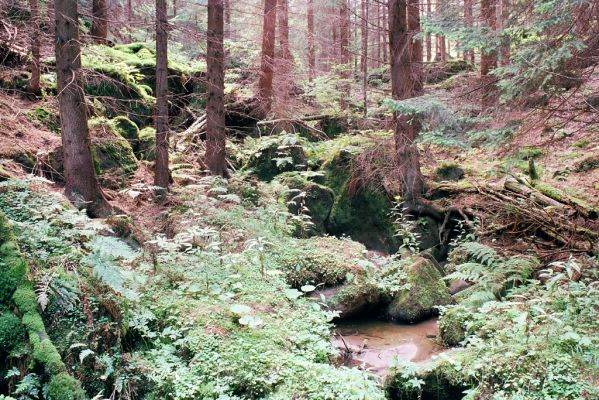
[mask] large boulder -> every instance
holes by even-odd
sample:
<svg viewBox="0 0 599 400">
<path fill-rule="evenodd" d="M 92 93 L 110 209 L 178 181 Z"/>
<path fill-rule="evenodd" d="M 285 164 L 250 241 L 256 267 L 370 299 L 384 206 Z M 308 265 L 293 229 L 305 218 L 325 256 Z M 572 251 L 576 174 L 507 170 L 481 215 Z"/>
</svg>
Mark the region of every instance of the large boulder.
<svg viewBox="0 0 599 400">
<path fill-rule="evenodd" d="M 326 233 L 325 228 L 325 224 L 330 214 L 334 200 L 334 194 L 332 190 L 322 185 L 312 182 L 297 174 L 287 173 L 278 178 L 280 182 L 290 188 L 283 193 L 283 199 L 287 205 L 289 212 L 295 215 L 305 215 L 309 216 L 311 224 L 304 226 L 298 226 L 295 233 L 301 236 L 319 235 Z M 306 211 L 303 207 L 307 208 Z"/>
<path fill-rule="evenodd" d="M 439 270 L 431 261 L 422 257 L 416 257 L 411 264 L 403 268 L 406 275 L 406 287 L 395 293 L 392 300 L 387 309 L 387 315 L 390 320 L 399 322 L 410 323 L 418 322 L 430 317 L 436 313 L 436 307 L 449 304 L 451 301 L 451 296 Z"/>
<path fill-rule="evenodd" d="M 295 171 L 303 171 L 307 169 L 307 160 L 305 152 L 300 142 L 296 136 L 286 136 L 261 138 L 245 163 L 243 169 L 254 174 L 261 180 L 270 181 L 276 176 L 284 172 Z"/>
</svg>

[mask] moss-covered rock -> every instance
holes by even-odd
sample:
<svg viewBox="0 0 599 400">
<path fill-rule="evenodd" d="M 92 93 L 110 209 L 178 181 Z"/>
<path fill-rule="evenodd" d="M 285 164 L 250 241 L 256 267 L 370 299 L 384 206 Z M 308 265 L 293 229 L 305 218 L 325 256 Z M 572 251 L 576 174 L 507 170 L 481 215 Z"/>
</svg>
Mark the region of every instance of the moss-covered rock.
<svg viewBox="0 0 599 400">
<path fill-rule="evenodd" d="M 330 214 L 334 200 L 334 194 L 331 189 L 310 181 L 297 174 L 290 173 L 281 175 L 279 181 L 290 189 L 283 193 L 283 198 L 291 213 L 297 215 L 305 212 L 310 218 L 311 225 L 302 228 L 302 233 L 309 235 L 325 233 L 325 224 Z M 302 206 L 307 207 L 308 211 L 302 210 Z"/>
<path fill-rule="evenodd" d="M 574 166 L 574 171 L 579 173 L 593 170 L 599 168 L 599 153 L 595 153 L 597 154 L 592 154 L 579 161 L 576 162 Z"/>
<path fill-rule="evenodd" d="M 454 367 L 454 363 L 445 358 L 441 358 L 437 360 L 420 366 L 414 371 L 411 365 L 399 366 L 391 370 L 387 382 L 387 398 L 394 400 L 458 400 L 463 398 L 463 392 L 466 388 L 461 375 Z M 459 358 L 461 355 L 455 352 L 448 357 Z M 422 381 L 421 385 L 414 385 L 415 378 Z"/>
<path fill-rule="evenodd" d="M 273 137 L 261 138 L 256 144 L 246 163 L 244 164 L 243 169 L 254 174 L 260 179 L 266 181 L 270 181 L 276 176 L 284 172 L 295 171 L 303 171 L 307 169 L 307 161 L 305 152 L 300 142 L 296 136 L 282 136 L 278 137 Z"/>
<path fill-rule="evenodd" d="M 111 121 L 116 131 L 124 138 L 128 140 L 133 149 L 137 148 L 140 132 L 138 126 L 132 121 L 128 118 L 124 116 L 118 116 Z"/>
<path fill-rule="evenodd" d="M 404 268 L 407 277 L 406 280 L 408 287 L 401 290 L 394 295 L 393 299 L 387 309 L 387 315 L 390 320 L 394 321 L 412 323 L 420 321 L 429 317 L 436 312 L 435 307 L 450 304 L 451 298 L 448 289 L 438 269 L 431 261 L 421 257 L 416 257 L 410 265 Z"/>
<path fill-rule="evenodd" d="M 435 173 L 438 179 L 444 181 L 456 181 L 460 180 L 464 177 L 465 173 L 463 169 L 458 164 L 451 162 L 446 162 L 448 163 L 443 163 L 436 169 Z"/>
<path fill-rule="evenodd" d="M 7 354 L 11 351 L 24 343 L 25 333 L 23 326 L 21 323 L 20 319 L 11 313 L 4 313 L 0 315 L 0 354 Z"/>
<path fill-rule="evenodd" d="M 329 237 L 316 237 L 303 240 L 284 243 L 281 248 L 274 249 L 269 259 L 276 267 L 286 272 L 289 284 L 298 288 L 306 284 L 332 286 L 342 284 L 351 276 L 347 274 L 359 274 L 363 271 L 359 264 L 359 260 L 364 260 L 365 248 L 358 243 L 347 240 L 341 240 Z"/>
<path fill-rule="evenodd" d="M 395 235 L 393 220 L 390 215 L 391 205 L 386 193 L 381 189 L 368 186 L 353 189 L 352 184 L 352 176 L 353 160 L 356 155 L 353 151 L 342 150 L 322 166 L 325 173 L 325 185 L 334 191 L 334 203 L 329 217 L 326 223 L 327 232 L 337 236 L 348 235 L 353 239 L 365 244 L 369 248 L 389 252 L 395 252 L 399 247 L 399 242 Z"/>
<path fill-rule="evenodd" d="M 464 314 L 464 309 L 459 306 L 445 309 L 442 313 L 438 323 L 439 331 L 438 335 L 442 342 L 447 346 L 457 346 L 466 338 L 466 330 L 464 326 L 465 321 Z"/>
<path fill-rule="evenodd" d="M 41 106 L 33 109 L 31 111 L 27 112 L 27 116 L 35 123 L 39 125 L 44 126 L 49 130 L 56 133 L 59 133 L 61 128 L 60 121 L 60 117 L 58 111 L 53 110 L 49 108 Z"/>
<path fill-rule="evenodd" d="M 378 286 L 371 280 L 358 280 L 338 287 L 328 289 L 316 294 L 323 295 L 325 299 L 325 303 L 329 309 L 339 312 L 339 319 L 351 318 L 376 311 L 382 300 L 381 292 Z"/>
<path fill-rule="evenodd" d="M 0 165 L 0 182 L 8 180 L 13 179 L 13 176 Z"/>
<path fill-rule="evenodd" d="M 89 121 L 92 140 L 92 149 L 94 160 L 98 174 L 103 174 L 109 172 L 114 176 L 121 177 L 127 177 L 133 174 L 139 167 L 131 146 L 129 142 L 118 133 L 112 121 L 101 118 L 96 118 Z"/>
<path fill-rule="evenodd" d="M 47 395 L 48 400 L 82 400 L 86 398 L 85 393 L 82 388 L 80 382 L 75 379 L 66 373 L 63 372 L 56 375 L 49 381 Z"/>
<path fill-rule="evenodd" d="M 154 128 L 150 127 L 146 127 L 139 132 L 139 138 L 138 145 L 136 151 L 136 155 L 139 160 L 154 161 L 156 156 L 156 132 Z"/>
</svg>

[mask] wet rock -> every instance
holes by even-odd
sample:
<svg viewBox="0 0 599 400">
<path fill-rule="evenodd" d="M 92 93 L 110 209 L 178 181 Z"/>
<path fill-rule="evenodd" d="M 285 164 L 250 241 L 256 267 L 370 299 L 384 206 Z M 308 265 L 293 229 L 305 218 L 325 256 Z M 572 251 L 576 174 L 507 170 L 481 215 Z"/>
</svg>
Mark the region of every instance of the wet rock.
<svg viewBox="0 0 599 400">
<path fill-rule="evenodd" d="M 387 309 L 387 316 L 390 320 L 399 322 L 414 323 L 423 320 L 437 313 L 435 307 L 441 305 L 448 305 L 451 301 L 451 296 L 447 287 L 439 271 L 431 261 L 421 257 L 416 257 L 410 265 L 404 268 L 407 277 L 406 282 L 408 287 L 403 289 L 396 293 Z"/>
<path fill-rule="evenodd" d="M 371 282 L 365 282 L 357 284 L 353 283 L 326 289 L 318 294 L 324 296 L 325 304 L 332 310 L 340 312 L 339 319 L 347 319 L 371 313 L 375 313 L 381 301 L 381 297 L 379 289 L 376 285 Z"/>
<path fill-rule="evenodd" d="M 470 287 L 471 285 L 472 284 L 463 280 L 455 280 L 450 282 L 449 287 L 449 294 L 454 295 Z"/>
</svg>

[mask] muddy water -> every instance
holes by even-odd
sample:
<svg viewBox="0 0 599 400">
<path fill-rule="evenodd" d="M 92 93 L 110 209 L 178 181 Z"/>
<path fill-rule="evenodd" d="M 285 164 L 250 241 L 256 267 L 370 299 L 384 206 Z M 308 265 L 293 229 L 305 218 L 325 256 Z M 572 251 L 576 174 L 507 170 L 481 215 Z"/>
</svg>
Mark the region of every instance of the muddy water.
<svg viewBox="0 0 599 400">
<path fill-rule="evenodd" d="M 347 347 L 352 351 L 352 355 L 345 359 L 345 364 L 359 366 L 379 375 L 385 375 L 387 368 L 395 357 L 416 363 L 430 360 L 433 355 L 441 353 L 444 349 L 435 343 L 438 328 L 436 319 L 431 319 L 420 323 L 411 325 L 404 325 L 375 320 L 351 321 L 339 323 L 335 330 L 336 334 L 333 338 L 334 344 L 342 351 Z"/>
</svg>

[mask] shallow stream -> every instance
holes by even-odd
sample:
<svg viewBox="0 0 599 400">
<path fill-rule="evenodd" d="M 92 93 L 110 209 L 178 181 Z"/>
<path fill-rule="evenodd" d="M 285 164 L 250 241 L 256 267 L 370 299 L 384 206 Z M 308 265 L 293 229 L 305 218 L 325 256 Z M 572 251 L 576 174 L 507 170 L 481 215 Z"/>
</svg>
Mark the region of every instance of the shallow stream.
<svg viewBox="0 0 599 400">
<path fill-rule="evenodd" d="M 359 366 L 381 376 L 385 376 L 388 367 L 394 358 L 398 357 L 403 360 L 417 363 L 429 361 L 433 356 L 447 350 L 435 343 L 438 328 L 437 319 L 433 318 L 423 322 L 410 325 L 374 320 L 356 320 L 338 323 L 336 327 L 333 342 L 342 351 L 349 350 L 352 355 L 345 358 L 344 363 L 348 365 Z"/>
</svg>

